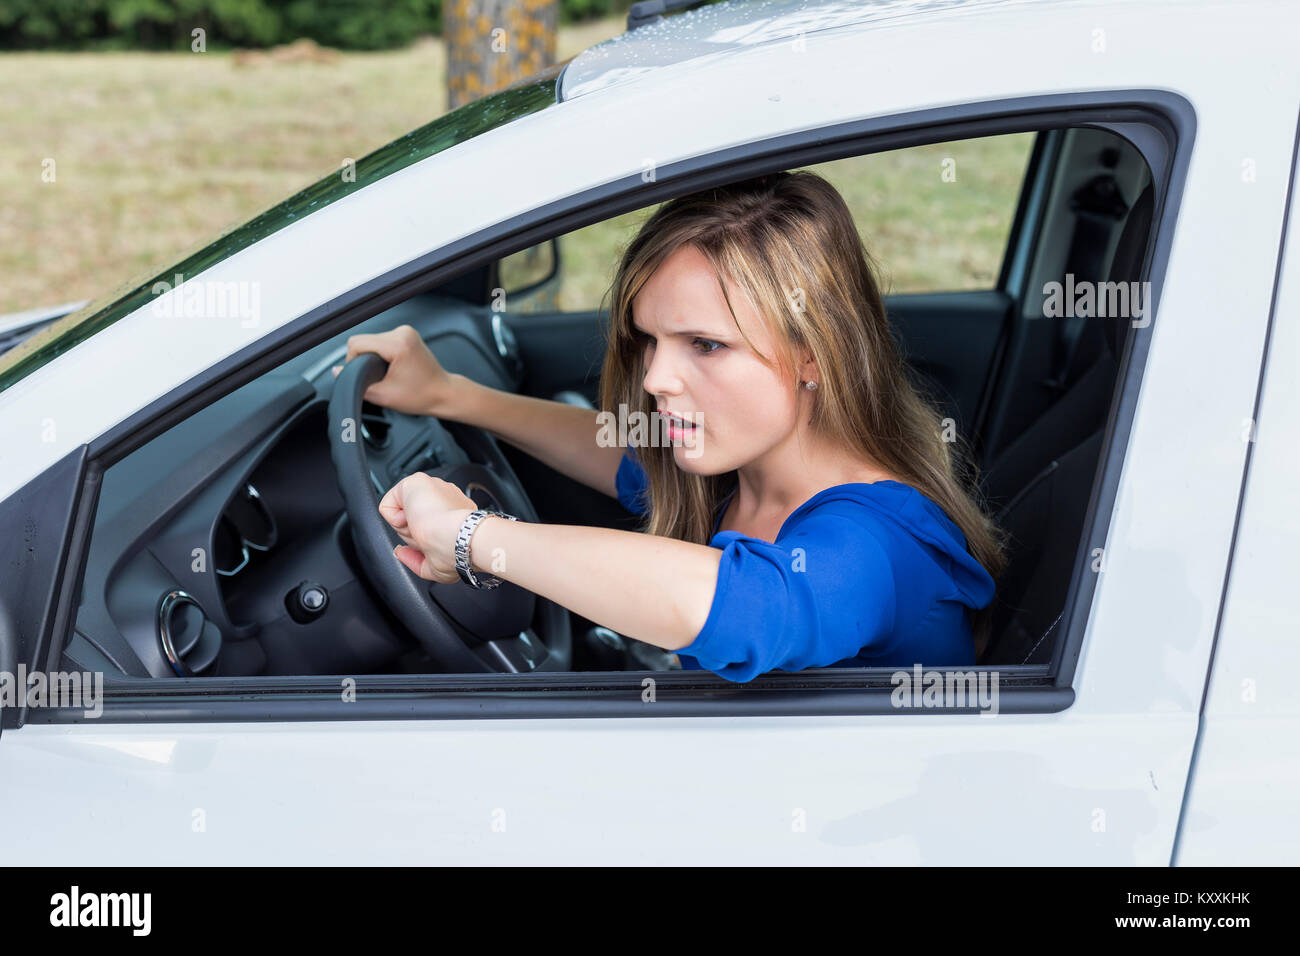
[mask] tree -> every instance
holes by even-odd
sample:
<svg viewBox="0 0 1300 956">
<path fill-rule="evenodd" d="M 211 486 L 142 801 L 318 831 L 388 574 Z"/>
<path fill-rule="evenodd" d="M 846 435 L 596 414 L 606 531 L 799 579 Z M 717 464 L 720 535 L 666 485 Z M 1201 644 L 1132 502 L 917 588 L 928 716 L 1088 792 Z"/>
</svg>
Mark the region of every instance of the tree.
<svg viewBox="0 0 1300 956">
<path fill-rule="evenodd" d="M 448 106 L 451 110 L 547 68 L 555 63 L 557 0 L 445 0 L 443 11 L 444 36 L 447 50 Z"/>
</svg>

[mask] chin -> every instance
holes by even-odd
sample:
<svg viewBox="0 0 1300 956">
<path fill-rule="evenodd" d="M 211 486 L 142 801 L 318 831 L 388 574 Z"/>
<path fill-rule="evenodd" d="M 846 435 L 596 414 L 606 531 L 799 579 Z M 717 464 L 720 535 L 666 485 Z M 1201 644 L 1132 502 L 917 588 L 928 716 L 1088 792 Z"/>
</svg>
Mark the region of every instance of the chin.
<svg viewBox="0 0 1300 956">
<path fill-rule="evenodd" d="M 672 448 L 674 461 L 681 470 L 696 474 L 707 475 L 718 473 L 716 469 L 710 467 L 710 460 L 712 456 L 699 449 L 688 447 L 684 445 L 676 444 Z"/>
<path fill-rule="evenodd" d="M 716 447 L 691 448 L 684 445 L 674 445 L 672 449 L 675 464 L 683 471 L 703 476 L 720 475 L 734 470 L 738 465 L 727 463 L 728 455 L 719 453 Z"/>
</svg>

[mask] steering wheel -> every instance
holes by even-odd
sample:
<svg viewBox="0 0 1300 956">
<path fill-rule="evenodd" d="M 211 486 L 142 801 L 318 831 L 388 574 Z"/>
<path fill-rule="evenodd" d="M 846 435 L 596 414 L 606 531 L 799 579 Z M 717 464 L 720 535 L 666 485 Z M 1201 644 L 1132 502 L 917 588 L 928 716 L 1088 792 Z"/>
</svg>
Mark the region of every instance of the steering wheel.
<svg viewBox="0 0 1300 956">
<path fill-rule="evenodd" d="M 562 607 L 507 581 L 490 590 L 475 589 L 462 582 L 438 583 L 422 579 L 402 565 L 392 551 L 403 542 L 378 511 L 380 495 L 369 464 L 361 422 L 363 397 L 367 387 L 383 378 L 389 364 L 375 353 L 365 353 L 346 363 L 335 380 L 327 415 L 331 456 L 346 509 L 351 537 L 362 569 L 380 597 L 445 673 L 516 672 L 570 670 L 572 637 L 568 612 Z M 456 437 L 468 460 L 440 465 L 426 473 L 455 484 L 481 507 L 505 511 L 525 521 L 538 521 L 533 505 L 491 435 L 480 429 L 457 425 Z"/>
</svg>

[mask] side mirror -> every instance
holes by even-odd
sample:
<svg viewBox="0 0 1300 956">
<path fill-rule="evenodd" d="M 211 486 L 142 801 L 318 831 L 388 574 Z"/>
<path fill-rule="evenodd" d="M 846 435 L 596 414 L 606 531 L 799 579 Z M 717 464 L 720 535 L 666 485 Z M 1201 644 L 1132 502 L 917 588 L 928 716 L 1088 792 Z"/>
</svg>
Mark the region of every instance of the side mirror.
<svg viewBox="0 0 1300 956">
<path fill-rule="evenodd" d="M 502 258 L 497 264 L 499 280 L 510 300 L 531 295 L 558 280 L 560 273 L 560 253 L 558 236 L 546 242 L 536 245 Z"/>
</svg>

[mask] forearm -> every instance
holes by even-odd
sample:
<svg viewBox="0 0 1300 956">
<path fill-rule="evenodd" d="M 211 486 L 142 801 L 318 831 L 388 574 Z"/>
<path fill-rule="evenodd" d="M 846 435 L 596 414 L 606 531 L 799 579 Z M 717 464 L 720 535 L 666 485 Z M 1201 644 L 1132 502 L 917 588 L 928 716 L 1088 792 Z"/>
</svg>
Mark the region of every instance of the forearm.
<svg viewBox="0 0 1300 956">
<path fill-rule="evenodd" d="M 481 521 L 472 536 L 470 553 L 474 570 L 493 574 L 551 600 L 592 621 L 635 639 L 672 651 L 690 644 L 703 628 L 713 601 L 721 555 L 718 549 L 659 536 L 601 528 L 519 522 L 489 516 Z"/>
<path fill-rule="evenodd" d="M 482 385 L 464 376 L 457 376 L 457 402 L 454 411 L 443 416 L 486 430 L 569 477 L 612 497 L 618 496 L 614 479 L 625 448 L 598 445 L 597 411 L 554 401 L 519 395 Z"/>
</svg>

